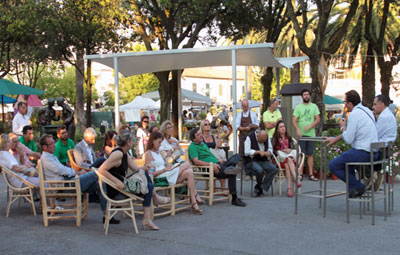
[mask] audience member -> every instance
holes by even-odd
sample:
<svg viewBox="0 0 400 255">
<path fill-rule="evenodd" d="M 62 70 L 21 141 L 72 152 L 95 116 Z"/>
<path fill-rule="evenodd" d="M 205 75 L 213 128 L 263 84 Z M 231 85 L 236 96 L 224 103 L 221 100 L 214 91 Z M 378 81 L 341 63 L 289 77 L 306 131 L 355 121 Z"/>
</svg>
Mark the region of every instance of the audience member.
<svg viewBox="0 0 400 255">
<path fill-rule="evenodd" d="M 270 100 L 270 101 L 268 109 L 263 113 L 263 118 L 264 126 L 270 138 L 274 135 L 276 125 L 279 120 L 282 120 L 282 116 L 280 111 L 278 109 L 279 105 L 279 101 L 275 99 Z"/>
<path fill-rule="evenodd" d="M 28 125 L 26 126 L 24 126 L 22 130 L 23 135 L 19 137 L 19 139 L 20 143 L 24 145 L 34 152 L 37 152 L 38 150 L 36 144 L 35 146 L 33 130 L 32 126 Z"/>
<path fill-rule="evenodd" d="M 389 102 L 388 98 L 383 95 L 379 95 L 375 97 L 373 104 L 373 110 L 377 117 L 376 125 L 377 125 L 378 136 L 379 142 L 385 142 L 386 146 L 387 146 L 389 142 L 395 142 L 397 135 L 397 123 L 396 119 L 390 110 L 388 106 Z"/>
<path fill-rule="evenodd" d="M 147 116 L 143 116 L 141 119 L 141 123 L 137 131 L 136 135 L 138 139 L 137 142 L 137 156 L 138 158 L 142 158 L 143 154 L 144 154 L 145 150 L 149 137 L 149 127 L 148 129 L 149 121 L 149 117 Z"/>
<path fill-rule="evenodd" d="M 296 166 L 295 160 L 296 160 L 297 153 L 294 146 L 294 142 L 291 136 L 288 134 L 286 126 L 283 120 L 279 120 L 276 125 L 276 128 L 271 142 L 272 142 L 273 149 L 278 161 L 277 164 L 280 164 L 281 168 L 284 168 L 287 181 L 287 193 L 288 197 L 292 197 L 293 195 L 291 182 L 293 177 L 294 181 L 296 174 L 295 170 Z M 302 185 L 299 180 L 296 187 L 301 187 Z"/>
<path fill-rule="evenodd" d="M 68 139 L 69 135 L 67 128 L 63 125 L 58 127 L 56 131 L 57 133 L 58 140 L 55 146 L 55 149 L 54 154 L 63 165 L 70 166 L 70 164 L 68 154 L 68 150 L 76 148 L 75 147 L 75 145 L 72 139 Z"/>
<path fill-rule="evenodd" d="M 219 115 L 219 116 L 222 122 L 223 121 L 228 121 L 229 119 L 229 115 L 227 111 L 226 112 L 226 107 L 224 106 L 223 105 L 222 110 Z"/>
<path fill-rule="evenodd" d="M 116 137 L 117 133 L 113 130 L 108 130 L 105 135 L 105 136 L 104 142 L 102 150 L 104 153 L 104 158 L 106 158 L 107 159 L 116 145 L 116 142 L 114 138 Z"/>
<path fill-rule="evenodd" d="M 77 172 L 73 169 L 62 164 L 54 154 L 55 148 L 55 143 L 52 135 L 46 134 L 40 138 L 40 144 L 43 153 L 40 159 L 42 165 L 44 177 L 47 181 L 53 181 L 64 180 L 66 179 L 71 180 L 75 179 L 75 175 L 79 175 L 80 186 L 81 192 L 86 193 L 93 193 L 97 192 L 99 196 L 100 205 L 103 213 L 105 213 L 107 202 L 100 192 L 100 188 L 98 182 L 98 178 L 94 171 L 88 172 L 84 170 Z M 114 221 L 110 221 L 111 224 L 116 224 L 120 222 Z M 103 189 L 106 189 L 105 185 Z M 103 218 L 103 224 L 104 222 L 104 216 Z"/>
<path fill-rule="evenodd" d="M 163 135 L 159 132 L 154 132 L 150 137 L 149 141 L 145 155 L 145 163 L 150 165 L 154 168 L 154 172 L 152 174 L 156 177 L 166 177 L 170 185 L 173 185 L 179 183 L 187 182 L 187 186 L 189 190 L 190 197 L 191 203 L 191 212 L 194 214 L 200 215 L 204 212 L 199 208 L 198 204 L 202 204 L 204 203 L 200 198 L 196 191 L 192 167 L 186 162 L 174 167 L 173 165 L 166 162 L 162 156 L 159 149 L 163 140 Z"/>
<path fill-rule="evenodd" d="M 99 167 L 99 172 L 114 183 L 119 189 L 123 190 L 124 188 L 123 179 L 127 174 L 128 167 L 134 171 L 140 169 L 135 163 L 133 159 L 126 154 L 133 147 L 133 135 L 130 131 L 122 130 L 115 138 L 117 146 L 111 153 L 105 162 Z M 145 165 L 145 173 L 148 183 L 148 193 L 144 195 L 143 208 L 143 216 L 142 225 L 144 229 L 148 228 L 152 230 L 160 230 L 151 220 L 151 211 L 150 209 L 152 196 L 156 192 L 153 192 L 154 186 L 148 172 L 149 167 Z M 107 185 L 107 194 L 111 199 L 118 200 L 122 200 L 127 197 L 115 189 Z"/>
<path fill-rule="evenodd" d="M 84 131 L 83 138 L 80 142 L 76 144 L 74 151 L 74 156 L 76 163 L 80 166 L 87 168 L 95 167 L 97 168 L 104 162 L 105 158 L 103 157 L 96 159 L 95 153 L 93 148 L 97 135 L 96 131 L 92 128 L 90 127 Z"/>
<path fill-rule="evenodd" d="M 0 134 L 0 164 L 13 171 L 19 176 L 24 179 L 36 186 L 39 186 L 39 181 L 38 177 L 33 177 L 31 172 L 25 165 L 20 165 L 13 155 L 9 151 L 11 148 L 11 140 L 7 134 Z M 19 179 L 10 175 L 7 175 L 8 180 L 13 186 L 17 188 L 21 188 L 26 185 Z"/>
<path fill-rule="evenodd" d="M 236 127 L 239 132 L 239 153 L 241 157 L 244 157 L 244 144 L 248 134 L 252 131 L 257 129 L 259 126 L 259 121 L 256 113 L 250 110 L 249 109 L 248 100 L 243 98 L 242 103 L 242 107 L 243 111 L 237 115 L 236 120 Z M 249 170 L 245 168 L 246 174 L 245 180 L 250 180 L 250 170 Z"/>
<path fill-rule="evenodd" d="M 263 190 L 267 192 L 271 186 L 275 175 L 277 171 L 276 167 L 271 163 L 269 159 L 273 153 L 273 149 L 268 133 L 264 130 L 257 130 L 251 132 L 247 137 L 245 141 L 244 162 L 245 168 L 255 173 L 257 182 L 254 189 L 257 197 L 263 195 Z M 265 178 L 264 177 L 264 172 L 266 173 Z"/>
<path fill-rule="evenodd" d="M 152 125 L 149 130 L 149 135 L 150 135 L 155 132 L 157 132 L 161 129 L 157 126 L 159 125 Z"/>
<path fill-rule="evenodd" d="M 17 160 L 20 164 L 25 166 L 28 168 L 33 168 L 34 164 L 31 162 L 30 158 L 37 160 L 41 157 L 40 153 L 36 152 L 34 152 L 27 147 L 21 143 L 20 143 L 17 135 L 13 133 L 9 133 L 9 137 L 11 141 L 11 147 L 10 152 Z"/>
<path fill-rule="evenodd" d="M 175 138 L 172 136 L 173 130 L 173 125 L 171 121 L 167 120 L 162 123 L 160 128 L 160 132 L 163 136 L 164 139 L 163 139 L 159 150 L 163 157 L 167 162 L 171 164 L 175 162 L 182 163 L 183 163 L 183 161 L 180 157 L 184 155 L 184 149 L 179 145 L 179 141 Z M 188 166 L 190 166 L 187 162 Z"/>
<path fill-rule="evenodd" d="M 219 179 L 224 179 L 228 178 L 228 183 L 229 191 L 232 196 L 232 204 L 238 206 L 243 207 L 247 205 L 237 196 L 236 189 L 236 176 L 241 170 L 240 168 L 236 167 L 240 159 L 240 157 L 237 153 L 225 162 L 219 161 L 211 152 L 207 145 L 204 145 L 201 132 L 198 127 L 191 130 L 190 135 L 191 143 L 188 150 L 190 158 L 195 166 L 208 166 L 212 163 L 214 174 L 215 177 Z"/>
<path fill-rule="evenodd" d="M 310 101 L 311 93 L 308 89 L 302 90 L 301 95 L 303 102 L 295 107 L 293 115 L 293 126 L 295 127 L 298 138 L 305 137 L 316 137 L 315 127 L 320 121 L 320 112 L 317 106 Z M 299 144 L 303 153 L 307 156 L 307 163 L 308 167 L 309 179 L 313 181 L 317 181 L 318 180 L 313 174 L 314 160 L 313 162 L 314 142 L 312 141 L 299 141 Z M 300 180 L 302 179 L 303 169 L 300 169 Z"/>
</svg>

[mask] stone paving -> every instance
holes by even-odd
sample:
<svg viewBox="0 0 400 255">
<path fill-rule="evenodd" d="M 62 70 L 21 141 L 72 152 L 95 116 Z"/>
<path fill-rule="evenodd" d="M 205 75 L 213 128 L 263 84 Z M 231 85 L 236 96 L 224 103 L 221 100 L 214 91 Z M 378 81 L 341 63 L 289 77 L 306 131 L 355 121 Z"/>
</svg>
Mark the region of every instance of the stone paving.
<svg viewBox="0 0 400 255">
<path fill-rule="evenodd" d="M 77 228 L 73 220 L 61 220 L 49 223 L 49 227 L 44 227 L 41 215 L 34 217 L 27 203 L 22 202 L 20 207 L 13 205 L 9 218 L 5 218 L 6 194 L 4 180 L 0 177 L 0 254 L 202 254 L 400 254 L 400 200 L 395 196 L 395 210 L 387 221 L 383 221 L 383 201 L 377 202 L 376 226 L 371 226 L 370 211 L 360 220 L 358 214 L 358 203 L 351 204 L 351 222 L 347 225 L 345 211 L 345 196 L 327 199 L 327 218 L 322 217 L 322 211 L 318 206 L 318 199 L 300 196 L 298 214 L 294 215 L 294 198 L 288 198 L 285 193 L 280 197 L 278 193 L 272 197 L 270 193 L 260 198 L 250 198 L 250 182 L 244 182 L 243 195 L 241 196 L 248 205 L 244 208 L 234 207 L 226 202 L 216 203 L 213 207 L 203 206 L 204 216 L 191 215 L 189 211 L 182 212 L 173 217 L 156 218 L 155 223 L 162 229 L 158 231 L 143 231 L 140 227 L 141 216 L 137 216 L 140 235 L 134 233 L 131 222 L 123 218 L 120 225 L 110 225 L 109 236 L 104 236 L 101 213 L 98 204 L 90 204 L 88 220 Z M 340 181 L 329 180 L 328 188 L 344 190 L 344 184 Z M 315 189 L 318 184 L 310 181 L 304 181 L 302 191 Z M 400 194 L 399 183 L 395 187 L 395 194 Z"/>
</svg>

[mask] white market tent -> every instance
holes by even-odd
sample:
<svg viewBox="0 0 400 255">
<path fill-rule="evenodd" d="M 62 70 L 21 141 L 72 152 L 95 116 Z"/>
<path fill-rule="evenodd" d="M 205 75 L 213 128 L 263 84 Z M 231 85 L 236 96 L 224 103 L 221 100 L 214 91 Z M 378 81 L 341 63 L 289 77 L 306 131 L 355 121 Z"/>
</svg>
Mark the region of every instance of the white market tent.
<svg viewBox="0 0 400 255">
<path fill-rule="evenodd" d="M 119 108 L 121 112 L 124 112 L 125 116 L 125 120 L 129 122 L 130 121 L 140 121 L 140 110 L 151 110 L 160 109 L 160 105 L 159 101 L 158 103 L 149 98 L 145 98 L 141 96 L 136 96 L 130 103 L 120 106 Z"/>
<path fill-rule="evenodd" d="M 256 44 L 220 47 L 196 48 L 155 51 L 121 53 L 90 55 L 86 55 L 85 58 L 105 65 L 114 69 L 115 74 L 121 73 L 126 77 L 139 74 L 156 72 L 160 71 L 177 70 L 188 68 L 215 66 L 232 66 L 232 85 L 233 107 L 233 116 L 236 120 L 237 99 L 236 90 L 236 66 L 257 66 L 283 68 L 290 68 L 297 63 L 308 59 L 308 57 L 286 58 L 274 58 L 273 53 L 274 43 L 264 43 L 262 44 Z M 115 124 L 117 128 L 119 124 L 119 76 L 115 75 Z M 180 119 L 182 114 L 178 114 L 179 133 L 182 129 Z M 234 138 L 234 152 L 237 152 L 237 142 Z M 178 102 L 182 101 L 180 90 L 178 90 Z M 236 125 L 233 125 L 234 133 L 236 133 Z"/>
<path fill-rule="evenodd" d="M 205 103 L 209 105 L 211 105 L 212 101 L 209 97 L 204 96 L 200 94 L 189 90 L 183 89 L 181 89 L 181 96 L 182 100 L 186 102 L 201 103 Z M 156 99 L 160 99 L 158 90 L 156 91 L 151 92 L 143 94 L 142 93 L 142 97 L 147 98 Z"/>
</svg>

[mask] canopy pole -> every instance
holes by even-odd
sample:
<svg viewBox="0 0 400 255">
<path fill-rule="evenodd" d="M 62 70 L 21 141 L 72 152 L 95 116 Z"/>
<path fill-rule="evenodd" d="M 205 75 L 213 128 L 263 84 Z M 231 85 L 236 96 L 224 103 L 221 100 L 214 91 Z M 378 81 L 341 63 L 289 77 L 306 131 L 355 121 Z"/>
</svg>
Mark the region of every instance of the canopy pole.
<svg viewBox="0 0 400 255">
<path fill-rule="evenodd" d="M 236 123 L 237 107 L 237 103 L 236 78 L 236 52 L 233 48 L 232 53 L 232 91 L 233 111 L 233 151 L 235 155 L 237 152 L 237 130 Z"/>
<path fill-rule="evenodd" d="M 4 95 L 2 95 L 2 115 L 3 129 L 3 133 L 5 133 L 5 120 L 4 105 Z"/>
<path fill-rule="evenodd" d="M 119 70 L 118 61 L 118 57 L 114 57 L 114 69 L 115 87 L 115 130 L 118 130 L 120 122 L 120 118 L 119 103 Z"/>
<path fill-rule="evenodd" d="M 177 93 L 178 105 L 178 126 L 178 140 L 181 141 L 182 139 L 182 129 L 183 125 L 182 120 L 182 97 L 181 80 L 181 74 L 182 70 L 180 68 L 178 71 L 178 89 Z"/>
</svg>

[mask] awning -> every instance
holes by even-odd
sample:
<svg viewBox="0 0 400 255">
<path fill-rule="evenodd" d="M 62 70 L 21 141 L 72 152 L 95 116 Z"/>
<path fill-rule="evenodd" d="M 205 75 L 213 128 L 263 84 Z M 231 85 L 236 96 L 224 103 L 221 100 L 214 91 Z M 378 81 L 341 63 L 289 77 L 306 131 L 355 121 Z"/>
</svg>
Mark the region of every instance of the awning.
<svg viewBox="0 0 400 255">
<path fill-rule="evenodd" d="M 209 105 L 211 105 L 212 101 L 209 97 L 204 96 L 198 93 L 188 90 L 184 89 L 181 89 L 182 96 L 182 100 L 186 101 L 193 101 L 193 103 L 205 103 Z M 158 90 L 155 91 L 143 94 L 142 93 L 142 97 L 146 98 L 157 99 L 158 101 L 159 97 L 159 94 Z"/>
</svg>

